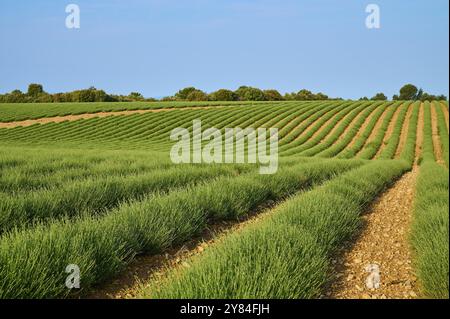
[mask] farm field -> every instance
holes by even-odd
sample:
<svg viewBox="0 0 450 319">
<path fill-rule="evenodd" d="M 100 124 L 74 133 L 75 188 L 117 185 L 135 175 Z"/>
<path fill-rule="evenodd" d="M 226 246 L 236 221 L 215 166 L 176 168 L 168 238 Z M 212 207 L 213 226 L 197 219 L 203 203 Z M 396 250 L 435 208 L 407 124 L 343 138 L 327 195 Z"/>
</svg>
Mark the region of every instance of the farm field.
<svg viewBox="0 0 450 319">
<path fill-rule="evenodd" d="M 0 104 L 0 298 L 388 298 L 449 298 L 449 111 L 447 102 L 396 101 L 392 102 L 330 100 L 298 102 L 197 102 L 26 104 Z M 172 130 L 181 127 L 192 133 L 194 120 L 201 120 L 202 128 L 273 128 L 278 128 L 278 171 L 272 175 L 260 175 L 256 164 L 174 164 L 169 157 L 174 142 L 169 139 Z M 381 285 L 378 290 L 365 287 L 366 267 L 375 263 L 381 271 Z M 81 272 L 81 289 L 67 289 L 67 265 L 77 265 Z"/>
</svg>

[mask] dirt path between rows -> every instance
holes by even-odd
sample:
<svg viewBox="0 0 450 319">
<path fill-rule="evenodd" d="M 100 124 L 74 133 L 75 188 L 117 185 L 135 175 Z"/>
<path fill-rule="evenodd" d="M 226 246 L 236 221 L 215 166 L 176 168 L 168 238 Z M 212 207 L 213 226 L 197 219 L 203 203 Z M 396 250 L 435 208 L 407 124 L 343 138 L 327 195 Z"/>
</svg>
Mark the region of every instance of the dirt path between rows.
<svg viewBox="0 0 450 319">
<path fill-rule="evenodd" d="M 397 120 L 399 116 L 399 114 L 402 108 L 402 105 L 399 105 L 392 118 L 389 124 L 384 136 L 383 141 L 375 156 L 374 155 L 374 159 L 378 158 L 387 144 L 394 131 Z"/>
<path fill-rule="evenodd" d="M 141 285 L 153 279 L 163 276 L 167 271 L 177 267 L 184 267 L 186 263 L 192 256 L 201 254 L 208 246 L 214 245 L 217 241 L 233 232 L 238 231 L 246 227 L 250 224 L 257 222 L 272 212 L 274 207 L 278 204 L 272 201 L 262 206 L 246 216 L 234 221 L 222 221 L 208 226 L 202 234 L 180 246 L 167 250 L 163 254 L 146 256 L 144 255 L 136 257 L 119 276 L 107 283 L 94 289 L 80 298 L 95 299 L 123 299 L 136 298 Z"/>
<path fill-rule="evenodd" d="M 411 103 L 406 114 L 403 124 L 400 136 L 399 141 L 394 158 L 399 158 L 401 153 L 402 152 L 408 136 L 408 132 L 410 124 L 411 117 L 414 107 L 414 103 Z"/>
<path fill-rule="evenodd" d="M 359 235 L 348 242 L 333 260 L 335 278 L 323 298 L 338 299 L 412 299 L 418 297 L 417 279 L 414 275 L 408 238 L 413 211 L 414 186 L 419 171 L 415 168 L 412 172 L 408 172 L 389 189 L 378 198 L 366 214 L 362 216 L 363 220 L 363 226 Z M 367 265 L 379 265 L 381 286 L 377 289 L 367 289 L 366 282 L 369 274 L 366 270 Z"/>
<path fill-rule="evenodd" d="M 442 148 L 438 128 L 438 119 L 437 114 L 434 103 L 432 103 L 430 107 L 431 108 L 432 130 L 432 138 L 433 142 L 434 152 L 436 158 L 436 162 L 442 165 L 446 165 L 443 159 Z"/>
<path fill-rule="evenodd" d="M 76 115 L 59 116 L 42 118 L 38 119 L 18 121 L 12 122 L 0 122 L 0 128 L 12 128 L 20 126 L 25 127 L 37 124 L 58 123 L 66 121 L 74 121 L 82 119 L 101 118 L 111 116 L 128 115 L 150 113 L 166 112 L 170 111 L 183 110 L 206 109 L 217 108 L 223 108 L 228 106 L 206 106 L 204 107 L 194 107 L 172 108 L 151 109 L 141 110 L 117 111 L 108 112 L 88 113 Z"/>
</svg>

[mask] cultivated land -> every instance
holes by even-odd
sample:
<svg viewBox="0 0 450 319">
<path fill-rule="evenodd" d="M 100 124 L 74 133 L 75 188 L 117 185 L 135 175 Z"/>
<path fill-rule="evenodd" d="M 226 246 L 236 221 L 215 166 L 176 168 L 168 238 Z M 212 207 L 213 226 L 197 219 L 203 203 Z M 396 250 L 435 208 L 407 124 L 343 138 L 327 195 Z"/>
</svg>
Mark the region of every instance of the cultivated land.
<svg viewBox="0 0 450 319">
<path fill-rule="evenodd" d="M 0 104 L 0 298 L 104 297 L 133 298 L 449 298 L 449 150 L 448 103 L 438 102 L 312 101 L 307 102 L 221 103 L 217 102 L 42 104 Z M 192 120 L 202 120 L 202 128 L 279 128 L 279 171 L 273 175 L 260 175 L 257 164 L 173 164 L 168 156 L 174 142 L 169 139 L 171 130 L 180 126 L 192 131 Z M 81 272 L 81 290 L 71 292 L 65 285 L 68 264 L 78 265 Z M 381 284 L 380 289 L 367 289 L 365 267 L 374 263 L 380 268 Z"/>
</svg>

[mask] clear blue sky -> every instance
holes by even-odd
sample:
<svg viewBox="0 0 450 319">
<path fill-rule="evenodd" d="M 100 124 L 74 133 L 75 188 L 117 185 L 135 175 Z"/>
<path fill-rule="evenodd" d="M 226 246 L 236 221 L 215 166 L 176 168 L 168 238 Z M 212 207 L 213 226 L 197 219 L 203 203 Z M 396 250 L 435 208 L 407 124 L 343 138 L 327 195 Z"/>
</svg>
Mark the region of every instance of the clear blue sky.
<svg viewBox="0 0 450 319">
<path fill-rule="evenodd" d="M 0 93 L 8 92 L 17 88 L 25 91 L 29 82 L 43 83 L 45 90 L 52 93 L 95 86 L 112 93 L 127 94 L 131 91 L 138 91 L 149 97 L 171 95 L 181 88 L 192 85 L 209 92 L 221 88 L 234 89 L 241 85 L 250 85 L 266 89 L 275 88 L 284 93 L 306 88 L 316 92 L 321 91 L 331 96 L 349 98 L 369 97 L 380 91 L 391 97 L 403 84 L 411 82 L 431 93 L 448 95 L 449 79 L 449 67 L 448 0 L 285 0 L 88 0 L 0 0 Z M 381 29 L 371 31 L 365 27 L 365 6 L 374 2 L 381 7 Z M 65 6 L 71 3 L 78 4 L 81 10 L 81 28 L 77 30 L 65 28 Z"/>
</svg>

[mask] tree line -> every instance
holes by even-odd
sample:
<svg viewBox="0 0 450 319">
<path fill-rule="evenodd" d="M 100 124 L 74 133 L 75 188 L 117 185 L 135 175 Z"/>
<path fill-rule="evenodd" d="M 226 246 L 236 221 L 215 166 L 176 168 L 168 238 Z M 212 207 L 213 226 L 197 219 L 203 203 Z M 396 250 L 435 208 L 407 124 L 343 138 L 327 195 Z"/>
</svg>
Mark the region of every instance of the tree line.
<svg viewBox="0 0 450 319">
<path fill-rule="evenodd" d="M 342 98 L 332 98 L 320 92 L 316 93 L 303 89 L 297 92 L 287 93 L 283 95 L 278 91 L 274 89 L 263 90 L 248 86 L 241 86 L 236 90 L 220 89 L 211 93 L 207 93 L 194 87 L 188 87 L 180 90 L 172 96 L 164 97 L 159 101 L 303 101 L 326 100 L 342 100 Z M 102 90 L 97 89 L 93 87 L 86 89 L 63 93 L 58 93 L 52 94 L 45 92 L 42 84 L 29 84 L 27 92 L 23 92 L 19 90 L 14 90 L 10 93 L 0 94 L 0 103 L 50 103 L 73 102 L 122 102 L 145 101 L 150 102 L 159 100 L 152 98 L 145 98 L 140 92 L 132 92 L 128 95 L 119 95 L 109 94 Z M 399 94 L 393 96 L 392 100 L 419 100 L 423 101 L 430 100 L 447 100 L 447 96 L 429 94 L 411 84 L 407 84 L 401 88 Z M 371 98 L 364 97 L 358 100 L 388 100 L 387 96 L 383 93 L 378 93 Z"/>
<path fill-rule="evenodd" d="M 400 89 L 399 94 L 393 95 L 392 100 L 396 101 L 401 100 L 401 101 L 405 100 L 422 101 L 432 101 L 437 100 L 444 101 L 448 98 L 444 95 L 435 95 L 427 93 L 422 89 L 418 89 L 415 85 L 411 84 L 406 84 Z M 384 100 L 388 100 L 387 96 L 383 93 L 378 93 L 374 96 L 370 100 Z M 370 98 L 364 97 L 358 100 L 368 100 Z"/>
</svg>

